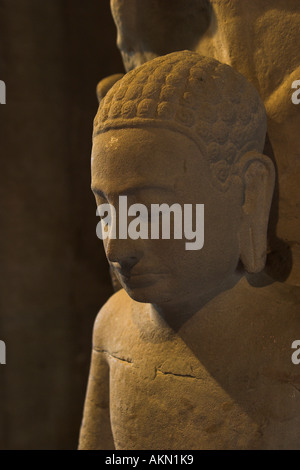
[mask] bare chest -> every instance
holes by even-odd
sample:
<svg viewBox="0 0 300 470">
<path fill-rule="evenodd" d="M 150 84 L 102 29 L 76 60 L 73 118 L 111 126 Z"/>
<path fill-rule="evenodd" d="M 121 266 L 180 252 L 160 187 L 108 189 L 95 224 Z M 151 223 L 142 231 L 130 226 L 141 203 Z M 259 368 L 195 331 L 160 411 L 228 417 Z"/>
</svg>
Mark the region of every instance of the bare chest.
<svg viewBox="0 0 300 470">
<path fill-rule="evenodd" d="M 200 360 L 187 350 L 180 355 L 178 350 L 169 348 L 167 353 L 162 349 L 151 354 L 146 351 L 143 357 L 138 360 L 124 359 L 124 356 L 115 354 L 108 356 L 110 371 L 110 410 L 112 429 L 117 449 L 213 449 L 300 448 L 300 399 L 299 390 L 289 384 L 269 380 L 262 377 L 254 377 L 244 372 L 225 377 L 222 371 L 208 370 Z"/>
</svg>

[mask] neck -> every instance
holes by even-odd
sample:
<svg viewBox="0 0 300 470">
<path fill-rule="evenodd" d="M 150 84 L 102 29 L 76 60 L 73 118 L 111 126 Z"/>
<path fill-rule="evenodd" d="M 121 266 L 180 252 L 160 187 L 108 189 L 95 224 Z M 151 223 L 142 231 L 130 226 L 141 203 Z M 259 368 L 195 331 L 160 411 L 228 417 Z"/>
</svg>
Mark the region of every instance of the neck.
<svg viewBox="0 0 300 470">
<path fill-rule="evenodd" d="M 232 289 L 240 280 L 243 276 L 241 272 L 236 272 L 224 280 L 217 286 L 212 289 L 208 292 L 199 295 L 199 291 L 192 296 L 190 293 L 178 300 L 178 298 L 160 305 L 152 305 L 152 313 L 155 320 L 155 317 L 159 323 L 162 319 L 172 327 L 176 331 L 195 314 L 201 310 L 205 305 L 222 292 Z"/>
<path fill-rule="evenodd" d="M 291 270 L 286 281 L 288 285 L 296 286 L 300 287 L 300 245 L 298 244 L 293 245 L 295 246 L 291 246 L 290 253 L 291 251 L 291 257 L 292 263 Z"/>
<path fill-rule="evenodd" d="M 284 250 L 272 253 L 268 258 L 268 263 L 266 267 L 266 271 L 268 275 L 272 277 L 275 281 L 283 282 L 288 285 L 292 286 L 296 286 L 300 287 L 300 245 L 295 242 L 294 244 L 290 244 L 290 246 Z"/>
</svg>

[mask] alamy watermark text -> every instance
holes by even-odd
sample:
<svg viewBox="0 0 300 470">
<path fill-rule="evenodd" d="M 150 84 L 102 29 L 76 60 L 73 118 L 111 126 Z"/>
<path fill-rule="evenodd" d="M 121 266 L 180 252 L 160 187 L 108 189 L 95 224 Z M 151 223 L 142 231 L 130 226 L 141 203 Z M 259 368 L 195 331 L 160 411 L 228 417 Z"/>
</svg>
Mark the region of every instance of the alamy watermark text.
<svg viewBox="0 0 300 470">
<path fill-rule="evenodd" d="M 4 81 L 0 80 L 0 104 L 6 104 L 6 86 Z"/>
<path fill-rule="evenodd" d="M 6 365 L 6 346 L 4 341 L 0 341 L 0 364 L 4 365 L 5 363 Z"/>
<path fill-rule="evenodd" d="M 204 244 L 204 204 L 195 204 L 195 220 L 193 225 L 193 204 L 187 204 L 182 205 L 175 203 L 170 206 L 167 204 L 152 204 L 149 210 L 145 205 L 138 203 L 128 206 L 127 200 L 127 196 L 119 196 L 118 213 L 112 204 L 106 203 L 99 205 L 96 212 L 97 216 L 100 216 L 101 220 L 97 225 L 96 231 L 97 235 L 101 240 L 110 239 L 125 239 L 129 238 L 133 240 L 142 239 L 183 239 L 188 240 L 185 244 L 185 250 L 201 250 Z M 129 217 L 134 218 L 129 223 L 128 219 Z"/>
</svg>

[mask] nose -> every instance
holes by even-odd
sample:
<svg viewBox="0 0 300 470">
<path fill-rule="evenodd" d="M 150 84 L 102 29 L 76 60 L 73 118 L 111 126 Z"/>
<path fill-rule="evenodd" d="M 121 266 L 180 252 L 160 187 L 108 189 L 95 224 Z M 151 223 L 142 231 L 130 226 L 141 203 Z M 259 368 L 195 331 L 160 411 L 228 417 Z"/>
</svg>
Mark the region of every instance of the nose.
<svg viewBox="0 0 300 470">
<path fill-rule="evenodd" d="M 139 262 L 143 255 L 143 252 L 138 244 L 138 240 L 133 240 L 127 239 L 123 240 L 117 239 L 107 239 L 104 246 L 107 258 L 111 266 L 125 276 L 129 274 L 131 269 Z"/>
</svg>

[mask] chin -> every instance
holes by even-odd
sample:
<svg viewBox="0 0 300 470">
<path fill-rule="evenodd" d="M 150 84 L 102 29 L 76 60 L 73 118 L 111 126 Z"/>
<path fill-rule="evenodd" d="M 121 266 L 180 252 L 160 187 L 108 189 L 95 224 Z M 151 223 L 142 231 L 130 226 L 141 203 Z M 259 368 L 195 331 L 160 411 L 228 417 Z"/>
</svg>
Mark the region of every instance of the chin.
<svg viewBox="0 0 300 470">
<path fill-rule="evenodd" d="M 162 291 L 156 286 L 147 287 L 131 288 L 127 286 L 123 286 L 129 296 L 136 302 L 154 304 L 158 305 L 164 303 L 168 302 L 174 298 L 170 293 L 166 291 Z"/>
</svg>

